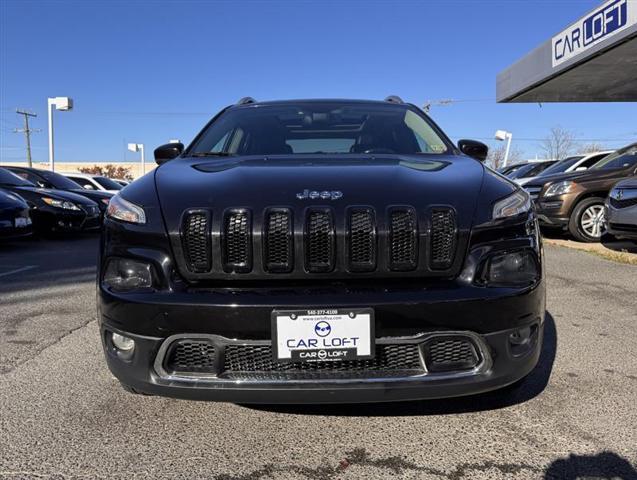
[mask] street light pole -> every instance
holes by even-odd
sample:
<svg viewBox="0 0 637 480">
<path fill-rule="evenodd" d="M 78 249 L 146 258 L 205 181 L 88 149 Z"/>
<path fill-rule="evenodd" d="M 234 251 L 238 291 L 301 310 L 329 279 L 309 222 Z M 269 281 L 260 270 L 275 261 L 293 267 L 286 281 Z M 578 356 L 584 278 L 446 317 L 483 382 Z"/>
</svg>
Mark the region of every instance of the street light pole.
<svg viewBox="0 0 637 480">
<path fill-rule="evenodd" d="M 54 162 L 54 148 L 53 131 L 53 127 L 52 108 L 55 104 L 55 98 L 48 98 L 48 106 L 47 110 L 48 116 L 48 148 L 49 168 L 51 171 L 55 171 Z"/>
<path fill-rule="evenodd" d="M 146 174 L 145 173 L 145 161 L 144 144 L 138 143 L 129 143 L 128 146 L 128 150 L 132 152 L 141 152 L 141 165 L 142 175 Z"/>
<path fill-rule="evenodd" d="M 498 130 L 495 134 L 495 139 L 499 141 L 507 141 L 503 163 L 502 167 L 508 166 L 507 165 L 510 150 L 512 138 L 512 133 L 502 130 Z"/>
<path fill-rule="evenodd" d="M 47 108 L 48 118 L 48 142 L 49 164 L 50 171 L 55 171 L 53 125 L 53 106 L 56 110 L 67 111 L 73 109 L 73 100 L 68 97 L 55 97 L 53 98 L 48 98 Z"/>
</svg>

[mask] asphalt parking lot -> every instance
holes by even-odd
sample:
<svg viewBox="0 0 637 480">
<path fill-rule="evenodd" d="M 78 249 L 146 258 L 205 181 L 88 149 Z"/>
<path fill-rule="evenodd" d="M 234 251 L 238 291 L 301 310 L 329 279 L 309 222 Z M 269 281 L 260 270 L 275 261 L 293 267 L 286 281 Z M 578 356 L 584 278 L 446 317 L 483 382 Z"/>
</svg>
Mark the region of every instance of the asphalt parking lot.
<svg viewBox="0 0 637 480">
<path fill-rule="evenodd" d="M 547 245 L 548 295 L 546 338 L 540 363 L 520 390 L 509 396 L 497 393 L 452 400 L 373 405 L 304 407 L 252 407 L 136 396 L 125 393 L 107 369 L 102 356 L 95 319 L 94 265 L 97 254 L 97 236 L 92 235 L 74 239 L 33 240 L 0 245 L 0 478 L 198 478 L 250 480 L 294 478 L 320 479 L 379 478 L 457 479 L 544 478 L 637 478 L 637 266 L 617 264 L 580 251 Z"/>
</svg>

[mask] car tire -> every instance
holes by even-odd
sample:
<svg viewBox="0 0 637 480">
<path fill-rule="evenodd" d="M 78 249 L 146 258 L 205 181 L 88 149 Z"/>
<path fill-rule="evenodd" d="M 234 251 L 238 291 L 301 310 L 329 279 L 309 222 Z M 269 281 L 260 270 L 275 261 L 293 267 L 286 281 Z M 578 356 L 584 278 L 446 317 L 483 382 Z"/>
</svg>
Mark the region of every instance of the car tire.
<svg viewBox="0 0 637 480">
<path fill-rule="evenodd" d="M 571 214 L 568 226 L 569 233 L 577 240 L 581 242 L 592 243 L 600 242 L 606 231 L 603 222 L 603 217 L 600 219 L 596 218 L 600 211 L 603 216 L 604 206 L 604 199 L 599 197 L 591 197 L 581 201 L 576 205 Z"/>
</svg>

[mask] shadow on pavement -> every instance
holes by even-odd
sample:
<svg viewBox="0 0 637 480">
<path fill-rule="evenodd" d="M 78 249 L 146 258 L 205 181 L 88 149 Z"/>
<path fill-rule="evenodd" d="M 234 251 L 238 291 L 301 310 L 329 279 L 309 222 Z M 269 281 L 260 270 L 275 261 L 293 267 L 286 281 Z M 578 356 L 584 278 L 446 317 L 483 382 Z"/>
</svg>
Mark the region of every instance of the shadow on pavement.
<svg viewBox="0 0 637 480">
<path fill-rule="evenodd" d="M 626 459 L 613 452 L 604 451 L 596 455 L 578 455 L 572 454 L 565 458 L 561 458 L 554 461 L 549 465 L 545 471 L 544 478 L 548 480 L 558 479 L 563 480 L 575 480 L 585 478 L 623 480 L 637 480 L 637 471 L 633 465 Z"/>
<path fill-rule="evenodd" d="M 52 236 L 46 238 L 40 237 L 33 237 L 0 243 L 0 291 L 6 292 L 27 291 L 50 287 L 77 284 L 87 282 L 94 282 L 98 256 L 99 238 L 99 233 L 76 233 Z"/>
<path fill-rule="evenodd" d="M 536 367 L 519 386 L 472 396 L 435 400 L 390 403 L 362 404 L 308 405 L 242 405 L 247 408 L 281 413 L 315 415 L 354 416 L 402 416 L 455 414 L 499 409 L 526 402 L 534 398 L 544 391 L 549 381 L 556 355 L 557 343 L 557 335 L 555 322 L 551 314 L 547 311 L 544 329 L 544 339 L 540 358 Z"/>
</svg>

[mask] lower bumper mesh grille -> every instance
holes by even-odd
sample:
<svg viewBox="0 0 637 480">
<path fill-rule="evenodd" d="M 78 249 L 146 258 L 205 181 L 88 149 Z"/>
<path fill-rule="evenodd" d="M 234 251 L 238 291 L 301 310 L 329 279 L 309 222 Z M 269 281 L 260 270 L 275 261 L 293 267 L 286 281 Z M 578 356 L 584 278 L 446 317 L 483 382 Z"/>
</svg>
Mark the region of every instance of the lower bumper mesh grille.
<svg viewBox="0 0 637 480">
<path fill-rule="evenodd" d="M 480 360 L 479 356 L 473 343 L 462 338 L 452 337 L 439 337 L 426 342 L 424 346 L 424 357 L 428 371 L 435 372 L 454 371 L 472 369 L 478 365 Z"/>
<path fill-rule="evenodd" d="M 366 360 L 309 362 L 279 362 L 274 360 L 271 344 L 259 344 L 217 343 L 212 339 L 181 339 L 170 344 L 163 358 L 163 368 L 168 374 L 193 375 L 209 374 L 226 380 L 290 380 L 384 378 L 417 376 L 429 373 L 455 372 L 474 369 L 481 363 L 482 359 L 475 344 L 469 337 L 460 335 L 436 336 L 411 343 L 380 343 L 375 346 L 375 358 Z"/>
</svg>

